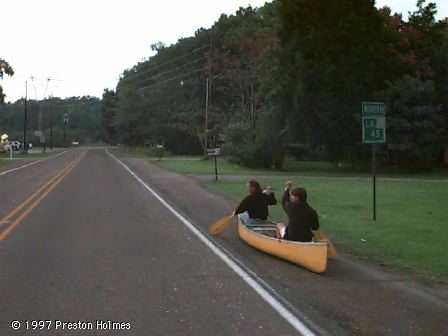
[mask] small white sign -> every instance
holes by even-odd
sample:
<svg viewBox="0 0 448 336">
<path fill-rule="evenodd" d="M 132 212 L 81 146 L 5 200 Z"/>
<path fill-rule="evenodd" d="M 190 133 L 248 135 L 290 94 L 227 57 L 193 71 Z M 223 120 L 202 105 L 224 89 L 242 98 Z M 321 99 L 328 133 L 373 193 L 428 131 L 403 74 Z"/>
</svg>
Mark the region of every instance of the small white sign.
<svg viewBox="0 0 448 336">
<path fill-rule="evenodd" d="M 212 148 L 207 150 L 207 154 L 210 156 L 220 156 L 221 154 L 221 148 Z"/>
</svg>

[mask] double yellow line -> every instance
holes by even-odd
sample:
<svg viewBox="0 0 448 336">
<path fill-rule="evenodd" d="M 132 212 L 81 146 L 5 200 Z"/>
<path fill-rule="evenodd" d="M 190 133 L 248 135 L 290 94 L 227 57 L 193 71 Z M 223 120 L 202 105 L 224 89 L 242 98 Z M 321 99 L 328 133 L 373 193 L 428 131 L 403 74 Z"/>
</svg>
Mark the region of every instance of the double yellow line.
<svg viewBox="0 0 448 336">
<path fill-rule="evenodd" d="M 82 152 L 80 155 L 68 164 L 60 171 L 20 204 L 12 211 L 0 220 L 0 242 L 8 236 L 31 212 L 35 207 L 39 205 L 44 198 L 60 183 L 81 160 L 84 156 L 86 152 Z M 4 224 L 11 223 L 11 219 L 15 217 L 11 224 L 1 231 L 1 228 Z"/>
</svg>

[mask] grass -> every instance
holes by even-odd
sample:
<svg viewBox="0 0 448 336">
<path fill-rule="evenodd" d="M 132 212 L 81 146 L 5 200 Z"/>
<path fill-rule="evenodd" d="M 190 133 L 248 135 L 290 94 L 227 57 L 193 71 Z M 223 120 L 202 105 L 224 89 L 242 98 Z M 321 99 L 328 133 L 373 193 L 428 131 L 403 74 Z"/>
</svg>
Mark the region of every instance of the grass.
<svg viewBox="0 0 448 336">
<path fill-rule="evenodd" d="M 329 234 L 339 248 L 389 264 L 411 269 L 418 272 L 441 279 L 448 279 L 448 211 L 445 203 L 448 198 L 448 183 L 430 183 L 385 181 L 378 184 L 378 221 L 372 221 L 371 183 L 363 180 L 317 180 L 294 181 L 296 185 L 305 186 L 309 195 L 309 202 L 319 213 L 323 230 Z M 236 200 L 242 199 L 245 195 L 244 181 L 221 181 L 205 183 L 206 187 Z M 284 182 L 272 179 L 259 181 L 264 185 L 271 185 L 277 192 L 277 200 L 281 199 Z M 280 205 L 270 208 L 271 218 L 282 221 L 286 220 Z"/>
<path fill-rule="evenodd" d="M 125 147 L 126 148 L 120 147 L 112 147 L 108 149 L 111 153 L 117 156 L 124 157 L 130 157 L 147 158 L 146 152 L 144 148 L 142 147 L 137 147 L 133 148 Z"/>
<path fill-rule="evenodd" d="M 290 159 L 286 160 L 282 170 L 264 169 L 254 169 L 237 165 L 229 162 L 223 158 L 218 158 L 218 171 L 220 175 L 250 175 L 257 176 L 261 175 L 284 176 L 311 176 L 334 177 L 370 177 L 372 172 L 360 172 L 348 167 L 338 167 L 329 162 L 317 161 L 299 161 Z M 214 175 L 214 160 L 203 160 L 201 156 L 180 156 L 166 155 L 160 160 L 157 158 L 149 158 L 147 154 L 148 150 L 141 147 L 133 148 L 121 148 L 116 147 L 108 149 L 115 155 L 125 157 L 135 157 L 144 159 L 148 159 L 162 168 L 174 172 L 182 174 L 205 175 Z M 389 168 L 379 167 L 378 172 L 383 177 L 411 178 L 426 179 L 448 179 L 448 168 L 438 168 L 431 172 L 407 172 L 399 171 Z"/>
<path fill-rule="evenodd" d="M 131 157 L 145 159 L 154 160 L 158 160 L 157 156 L 151 158 L 148 154 L 149 150 L 142 147 L 135 147 L 131 148 L 127 147 L 109 147 L 108 150 L 113 154 L 119 157 Z M 201 156 L 197 156 L 193 155 L 189 156 L 181 155 L 183 156 L 174 155 L 168 154 L 170 153 L 165 153 L 162 160 L 178 160 L 182 162 L 186 160 L 200 160 Z"/>
<path fill-rule="evenodd" d="M 64 150 L 63 148 L 55 148 L 52 150 L 47 149 L 47 151 L 45 155 L 42 153 L 34 153 L 30 152 L 26 154 L 25 154 L 21 151 L 17 151 L 13 152 L 13 160 L 19 160 L 24 159 L 46 157 L 57 154 L 58 153 Z M 7 153 L 0 153 L 0 165 L 2 164 L 6 164 L 11 161 L 9 160 L 10 156 L 9 152 Z"/>
<path fill-rule="evenodd" d="M 218 171 L 220 175 L 251 175 L 292 176 L 296 175 L 309 176 L 336 177 L 370 177 L 372 173 L 362 173 L 349 168 L 339 168 L 328 162 L 314 161 L 307 161 L 285 160 L 284 170 L 262 169 L 253 169 L 233 164 L 222 158 L 218 160 Z M 185 160 L 185 158 L 169 158 L 153 162 L 164 169 L 182 174 L 207 175 L 214 175 L 214 160 Z M 408 178 L 431 179 L 448 179 L 448 169 L 440 169 L 432 172 L 424 173 L 405 173 L 389 172 L 380 174 L 383 177 L 397 177 Z"/>
</svg>

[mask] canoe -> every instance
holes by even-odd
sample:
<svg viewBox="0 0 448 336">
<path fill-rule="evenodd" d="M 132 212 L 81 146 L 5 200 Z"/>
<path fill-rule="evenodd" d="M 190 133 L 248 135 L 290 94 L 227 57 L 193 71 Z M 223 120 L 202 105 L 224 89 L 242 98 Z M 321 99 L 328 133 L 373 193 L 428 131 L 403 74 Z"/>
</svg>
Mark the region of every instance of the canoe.
<svg viewBox="0 0 448 336">
<path fill-rule="evenodd" d="M 305 268 L 313 272 L 320 273 L 325 271 L 327 264 L 327 254 L 328 244 L 325 242 L 299 242 L 284 240 L 276 238 L 276 224 L 272 222 L 264 224 L 258 224 L 247 226 L 238 218 L 238 231 L 241 238 L 248 244 L 262 251 L 293 263 Z"/>
</svg>

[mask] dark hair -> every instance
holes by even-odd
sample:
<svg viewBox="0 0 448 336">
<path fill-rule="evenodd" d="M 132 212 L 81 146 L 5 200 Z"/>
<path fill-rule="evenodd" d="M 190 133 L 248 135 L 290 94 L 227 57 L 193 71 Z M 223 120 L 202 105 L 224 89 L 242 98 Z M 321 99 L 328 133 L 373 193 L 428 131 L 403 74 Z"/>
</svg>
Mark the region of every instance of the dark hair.
<svg viewBox="0 0 448 336">
<path fill-rule="evenodd" d="M 260 186 L 258 182 L 254 180 L 249 180 L 247 183 L 254 188 L 255 188 L 255 192 L 257 193 L 261 193 L 262 191 Z"/>
<path fill-rule="evenodd" d="M 298 197 L 300 201 L 306 201 L 307 199 L 307 193 L 305 189 L 301 187 L 297 188 L 296 188 L 291 191 L 291 195 Z"/>
</svg>

